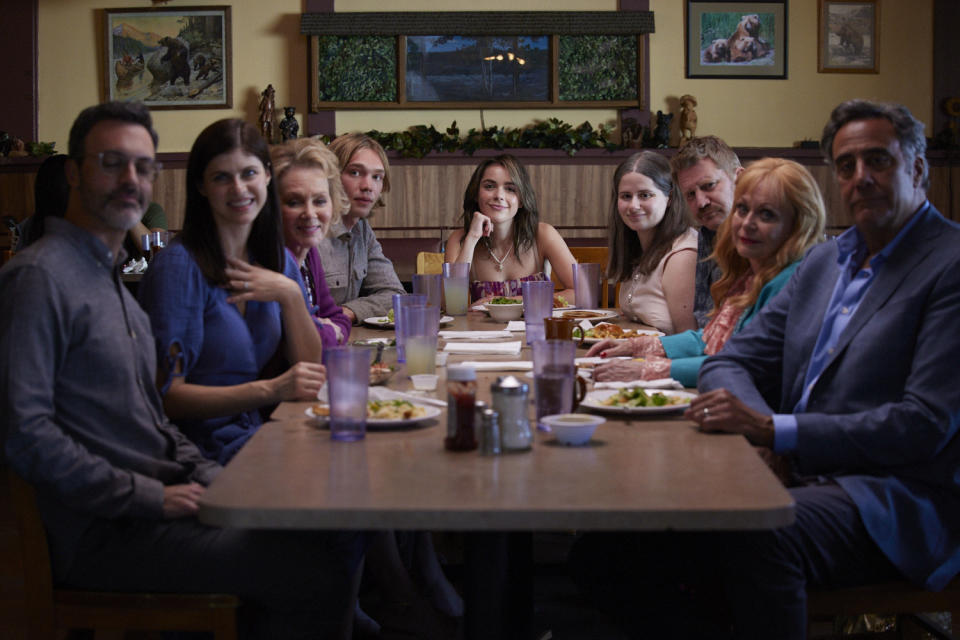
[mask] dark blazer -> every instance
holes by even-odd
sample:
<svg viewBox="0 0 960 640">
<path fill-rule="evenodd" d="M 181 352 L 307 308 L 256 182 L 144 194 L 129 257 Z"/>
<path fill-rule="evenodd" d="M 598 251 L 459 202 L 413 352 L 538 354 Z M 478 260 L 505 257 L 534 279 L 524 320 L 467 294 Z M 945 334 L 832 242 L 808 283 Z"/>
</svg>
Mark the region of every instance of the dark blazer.
<svg viewBox="0 0 960 640">
<path fill-rule="evenodd" d="M 832 476 L 855 502 L 868 532 L 889 559 L 909 578 L 932 589 L 942 588 L 960 569 L 960 438 L 956 437 L 960 420 L 960 225 L 945 220 L 931 205 L 905 235 L 876 276 L 809 397 L 806 413 L 797 414 L 798 438 L 794 461 L 801 474 Z M 700 391 L 726 387 L 755 409 L 768 413 L 790 414 L 801 396 L 806 371 L 839 271 L 836 242 L 828 242 L 811 249 L 788 284 L 742 332 L 732 337 L 722 352 L 706 361 L 699 378 Z"/>
</svg>

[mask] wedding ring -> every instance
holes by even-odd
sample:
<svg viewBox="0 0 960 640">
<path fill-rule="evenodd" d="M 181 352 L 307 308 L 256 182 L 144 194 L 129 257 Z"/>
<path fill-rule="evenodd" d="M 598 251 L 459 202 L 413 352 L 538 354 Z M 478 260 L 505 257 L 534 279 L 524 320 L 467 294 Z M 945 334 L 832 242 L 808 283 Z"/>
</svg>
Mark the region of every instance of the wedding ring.
<svg viewBox="0 0 960 640">
<path fill-rule="evenodd" d="M 702 411 L 704 418 L 707 418 L 709 414 L 709 409 L 708 407 L 704 407 Z"/>
<path fill-rule="evenodd" d="M 249 290 L 249 281 L 244 281 L 243 286 L 243 287 L 245 291 Z"/>
</svg>

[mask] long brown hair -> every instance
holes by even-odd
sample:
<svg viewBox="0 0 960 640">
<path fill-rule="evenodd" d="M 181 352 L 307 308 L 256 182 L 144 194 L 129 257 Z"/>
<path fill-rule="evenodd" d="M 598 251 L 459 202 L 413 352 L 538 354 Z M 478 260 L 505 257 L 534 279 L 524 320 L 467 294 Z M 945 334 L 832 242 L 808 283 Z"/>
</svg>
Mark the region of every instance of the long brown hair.
<svg viewBox="0 0 960 640">
<path fill-rule="evenodd" d="M 734 199 L 734 211 L 730 213 L 718 229 L 717 242 L 713 256 L 722 271 L 722 277 L 711 286 L 711 295 L 714 301 L 714 311 L 719 308 L 729 290 L 742 276 L 750 271 L 750 262 L 737 253 L 732 232 L 732 221 L 736 213 L 736 207 L 741 197 L 763 183 L 773 186 L 781 203 L 792 208 L 793 216 L 791 232 L 771 258 L 754 277 L 749 290 L 730 299 L 730 303 L 742 309 L 748 308 L 755 303 L 762 288 L 788 266 L 801 258 L 808 249 L 823 238 L 826 216 L 823 198 L 815 179 L 805 167 L 793 161 L 781 158 L 763 158 L 749 165 L 737 178 Z"/>
<path fill-rule="evenodd" d="M 474 212 L 479 210 L 478 196 L 481 181 L 486 170 L 493 165 L 500 165 L 506 170 L 517 189 L 519 204 L 518 210 L 513 220 L 513 250 L 517 257 L 534 246 L 539 222 L 538 206 L 535 192 L 527 172 L 517 158 L 507 153 L 483 161 L 479 164 L 472 175 L 464 194 L 462 218 L 462 222 L 465 238 L 471 224 Z"/>
<path fill-rule="evenodd" d="M 224 119 L 215 122 L 204 129 L 196 139 L 189 154 L 187 170 L 187 196 L 183 229 L 179 238 L 195 259 L 205 277 L 212 283 L 221 284 L 226 282 L 225 270 L 226 262 L 209 201 L 200 191 L 204 172 L 209 163 L 217 156 L 238 149 L 259 159 L 268 175 L 271 169 L 268 145 L 254 126 L 239 119 Z M 282 242 L 281 219 L 275 197 L 274 181 L 270 180 L 267 186 L 267 196 L 263 206 L 253 223 L 247 242 L 247 248 L 253 261 L 266 268 L 283 273 L 285 254 Z"/>
<path fill-rule="evenodd" d="M 636 269 L 643 275 L 651 273 L 666 253 L 672 248 L 674 240 L 689 228 L 678 186 L 672 179 L 669 162 L 660 154 L 652 151 L 642 151 L 631 156 L 617 168 L 613 177 L 612 190 L 608 227 L 610 258 L 608 269 L 608 277 L 616 281 L 628 280 Z M 619 185 L 624 176 L 631 173 L 639 173 L 651 179 L 659 190 L 669 199 L 662 221 L 655 228 L 653 240 L 648 251 L 644 252 L 637 233 L 625 225 L 618 211 Z"/>
</svg>

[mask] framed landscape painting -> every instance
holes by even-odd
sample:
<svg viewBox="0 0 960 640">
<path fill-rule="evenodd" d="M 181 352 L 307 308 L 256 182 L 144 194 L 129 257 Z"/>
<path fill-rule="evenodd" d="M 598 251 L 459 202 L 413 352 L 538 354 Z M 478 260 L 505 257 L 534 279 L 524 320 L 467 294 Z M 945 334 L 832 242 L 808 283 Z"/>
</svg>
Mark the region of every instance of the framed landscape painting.
<svg viewBox="0 0 960 640">
<path fill-rule="evenodd" d="M 104 47 L 105 51 L 104 96 L 106 100 L 139 100 L 152 109 L 226 108 L 232 106 L 230 6 L 210 6 L 206 7 L 179 7 L 175 9 L 105 9 Z"/>
<path fill-rule="evenodd" d="M 696 1 L 688 0 L 686 7 L 686 78 L 740 78 L 783 79 L 787 78 L 787 0 L 754 2 L 722 2 L 711 0 Z"/>
<path fill-rule="evenodd" d="M 879 0 L 819 0 L 818 71 L 822 73 L 878 73 Z"/>
</svg>

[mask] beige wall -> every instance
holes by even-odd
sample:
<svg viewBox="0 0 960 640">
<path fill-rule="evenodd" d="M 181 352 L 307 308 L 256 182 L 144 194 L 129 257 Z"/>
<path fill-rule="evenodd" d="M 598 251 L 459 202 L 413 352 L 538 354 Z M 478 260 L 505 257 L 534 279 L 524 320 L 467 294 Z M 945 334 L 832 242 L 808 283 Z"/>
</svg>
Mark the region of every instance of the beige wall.
<svg viewBox="0 0 960 640">
<path fill-rule="evenodd" d="M 650 37 L 652 110 L 667 110 L 679 95 L 690 93 L 698 97 L 699 133 L 719 135 L 735 146 L 790 146 L 799 139 L 817 138 L 831 106 L 850 97 L 868 97 L 903 102 L 924 122 L 932 121 L 932 0 L 882 3 L 879 74 L 817 74 L 816 69 L 817 0 L 790 0 L 788 80 L 686 80 L 683 75 L 683 0 L 650 0 L 658 31 Z M 277 90 L 276 105 L 294 104 L 301 113 L 307 105 L 307 39 L 298 33 L 302 0 L 244 0 L 233 3 L 233 49 L 234 109 L 226 110 L 156 111 L 155 116 L 162 151 L 187 151 L 199 130 L 215 119 L 234 116 L 255 121 L 259 92 L 270 82 Z M 66 150 L 69 126 L 80 109 L 101 100 L 102 8 L 133 7 L 131 0 L 39 0 L 39 138 L 56 141 L 58 149 Z M 446 127 L 455 119 L 462 130 L 480 126 L 480 110 L 450 111 L 425 110 L 421 111 L 338 111 L 338 130 L 398 130 L 418 123 Z M 555 116 L 575 124 L 588 120 L 594 124 L 614 121 L 614 110 L 487 110 L 483 114 L 486 125 L 521 126 L 535 120 Z M 551 10 L 615 10 L 616 0 L 552 0 Z M 535 9 L 545 6 L 535 0 L 488 0 L 484 6 L 492 10 Z M 383 0 L 337 0 L 338 11 L 383 11 Z M 395 0 L 390 9 L 429 11 L 438 8 L 436 0 Z M 445 10 L 475 9 L 476 4 L 467 0 L 449 0 L 442 5 Z"/>
</svg>

